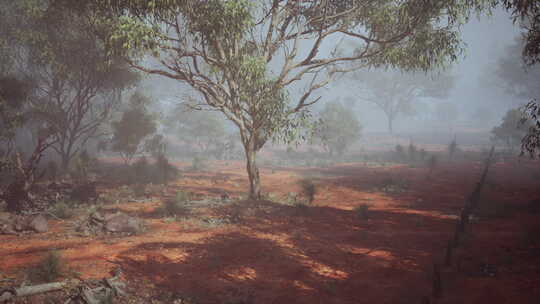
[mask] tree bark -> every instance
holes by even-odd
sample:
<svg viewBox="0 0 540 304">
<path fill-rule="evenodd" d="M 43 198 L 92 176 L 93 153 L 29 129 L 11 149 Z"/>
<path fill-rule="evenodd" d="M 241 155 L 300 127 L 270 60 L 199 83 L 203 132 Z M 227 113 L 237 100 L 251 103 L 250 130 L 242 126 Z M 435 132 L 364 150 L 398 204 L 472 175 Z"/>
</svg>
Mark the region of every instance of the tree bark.
<svg viewBox="0 0 540 304">
<path fill-rule="evenodd" d="M 249 199 L 260 200 L 261 196 L 261 191 L 259 171 L 256 162 L 256 153 L 255 144 L 252 139 L 249 142 L 244 144 L 244 146 L 247 162 L 247 167 L 246 167 L 248 175 L 250 187 L 249 194 Z"/>
</svg>

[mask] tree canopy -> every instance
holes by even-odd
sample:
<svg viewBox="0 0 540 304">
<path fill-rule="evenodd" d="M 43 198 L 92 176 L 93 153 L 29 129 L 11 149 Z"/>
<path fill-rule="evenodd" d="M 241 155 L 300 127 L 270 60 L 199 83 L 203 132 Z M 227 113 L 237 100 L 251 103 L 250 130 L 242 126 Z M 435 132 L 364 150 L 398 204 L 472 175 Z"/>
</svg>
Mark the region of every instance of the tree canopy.
<svg viewBox="0 0 540 304">
<path fill-rule="evenodd" d="M 466 21 L 472 11 L 488 9 L 497 3 L 493 0 L 440 0 L 432 1 L 414 0 L 400 1 L 320 0 L 316 1 L 278 0 L 255 1 L 239 0 L 178 1 L 166 0 L 157 1 L 91 0 L 84 2 L 102 11 L 101 15 L 110 17 L 104 22 L 113 30 L 107 42 L 115 54 L 126 58 L 139 70 L 175 79 L 191 86 L 204 101 L 204 106 L 219 110 L 238 127 L 246 155 L 251 198 L 260 198 L 259 176 L 256 161 L 256 154 L 269 139 L 289 141 L 300 136 L 298 128 L 308 115 L 307 107 L 319 101 L 314 92 L 331 82 L 336 73 L 347 71 L 349 62 L 358 62 L 357 67 L 378 67 L 385 66 L 407 70 L 426 70 L 447 65 L 459 57 L 462 50 L 458 27 Z M 286 89 L 295 84 L 305 84 L 305 90 L 293 98 Z M 144 54 L 153 54 L 153 60 L 141 61 Z"/>
<path fill-rule="evenodd" d="M 319 115 L 319 121 L 314 133 L 314 139 L 320 143 L 331 156 L 336 154 L 343 155 L 348 148 L 360 138 L 362 128 L 354 113 L 338 102 L 332 102 L 326 104 L 324 108 Z"/>
<path fill-rule="evenodd" d="M 354 73 L 352 77 L 355 81 L 361 93 L 354 97 L 360 100 L 372 103 L 382 110 L 386 116 L 388 121 L 388 131 L 393 134 L 394 128 L 393 122 L 401 115 L 414 115 L 416 111 L 415 103 L 420 98 L 436 98 L 443 99 L 448 97 L 450 90 L 454 84 L 454 77 L 447 72 L 436 75 L 432 75 L 421 72 L 410 72 L 406 73 L 395 70 L 388 70 L 376 69 L 374 70 L 365 70 Z"/>
</svg>

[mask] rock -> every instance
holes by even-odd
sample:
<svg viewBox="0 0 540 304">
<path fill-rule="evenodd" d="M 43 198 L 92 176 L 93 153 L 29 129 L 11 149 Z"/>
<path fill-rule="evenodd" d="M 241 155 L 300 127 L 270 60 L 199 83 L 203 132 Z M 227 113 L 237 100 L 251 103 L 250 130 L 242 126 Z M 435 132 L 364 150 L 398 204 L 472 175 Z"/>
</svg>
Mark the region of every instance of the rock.
<svg viewBox="0 0 540 304">
<path fill-rule="evenodd" d="M 32 230 L 38 233 L 43 233 L 48 231 L 48 222 L 46 218 L 42 215 L 41 214 L 29 219 L 27 226 L 27 230 Z"/>
<path fill-rule="evenodd" d="M 118 214 L 108 218 L 105 224 L 105 230 L 111 232 L 118 232 L 137 233 L 142 231 L 142 223 L 139 219 L 129 216 L 125 214 Z"/>
</svg>

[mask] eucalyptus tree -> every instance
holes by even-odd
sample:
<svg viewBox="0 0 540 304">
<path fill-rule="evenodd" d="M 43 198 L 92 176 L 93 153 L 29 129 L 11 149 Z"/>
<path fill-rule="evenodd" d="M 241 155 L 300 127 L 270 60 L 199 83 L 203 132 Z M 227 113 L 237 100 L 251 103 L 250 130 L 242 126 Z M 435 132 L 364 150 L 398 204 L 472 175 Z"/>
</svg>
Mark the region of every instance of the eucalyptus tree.
<svg viewBox="0 0 540 304">
<path fill-rule="evenodd" d="M 219 110 L 238 127 L 246 156 L 250 185 L 249 198 L 260 199 L 260 182 L 256 159 L 257 152 L 270 140 L 287 141 L 304 137 L 298 128 L 307 120 L 309 106 L 317 102 L 316 91 L 331 82 L 336 73 L 347 72 L 349 62 L 356 62 L 358 68 L 387 66 L 409 70 L 425 70 L 444 65 L 458 58 L 462 50 L 458 27 L 465 22 L 473 10 L 483 10 L 495 4 L 496 0 L 406 0 L 402 1 L 390 0 L 267 0 L 263 1 L 229 0 L 185 1 L 165 0 L 144 1 L 140 0 L 88 0 L 102 15 L 111 17 L 105 23 L 115 31 L 109 38 L 109 42 L 119 55 L 126 56 L 133 66 L 144 72 L 161 75 L 191 86 L 204 101 L 200 107 Z M 296 85 L 306 89 L 293 98 L 287 90 Z M 150 54 L 153 58 L 150 64 L 143 57 Z"/>
<path fill-rule="evenodd" d="M 540 62 L 540 1 L 534 0 L 501 0 L 502 4 L 507 10 L 511 12 L 514 22 L 519 22 L 523 30 L 524 43 L 521 52 L 525 63 L 532 65 Z"/>
<path fill-rule="evenodd" d="M 66 170 L 70 161 L 89 140 L 97 136 L 99 127 L 108 120 L 114 107 L 119 101 L 118 93 L 136 82 L 138 77 L 125 62 L 121 62 L 109 54 L 101 38 L 106 36 L 107 27 L 96 26 L 96 17 L 73 10 L 63 1 L 27 0 L 13 3 L 11 9 L 11 33 L 21 52 L 14 58 L 17 72 L 32 80 L 35 92 L 28 100 L 33 118 L 46 123 L 56 143 L 50 147 L 57 152 L 61 159 L 62 169 Z"/>
<path fill-rule="evenodd" d="M 442 72 L 432 75 L 420 72 L 403 72 L 395 70 L 366 70 L 352 74 L 360 93 L 355 97 L 373 104 L 383 111 L 387 119 L 389 133 L 393 133 L 394 129 L 394 121 L 401 115 L 415 115 L 415 102 L 419 98 L 434 98 L 443 99 L 448 97 L 450 91 L 454 84 L 454 77 L 447 72 Z"/>
</svg>

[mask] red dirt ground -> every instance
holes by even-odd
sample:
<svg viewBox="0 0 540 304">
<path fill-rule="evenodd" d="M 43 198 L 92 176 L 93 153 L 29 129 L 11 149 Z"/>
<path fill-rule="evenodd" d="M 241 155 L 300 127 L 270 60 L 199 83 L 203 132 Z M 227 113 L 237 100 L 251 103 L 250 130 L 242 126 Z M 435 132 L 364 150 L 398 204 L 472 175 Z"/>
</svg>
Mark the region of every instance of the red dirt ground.
<svg viewBox="0 0 540 304">
<path fill-rule="evenodd" d="M 158 299 L 160 293 L 173 293 L 195 303 L 418 303 L 422 297 L 431 295 L 431 270 L 434 262 L 441 262 L 448 239 L 452 237 L 457 215 L 481 175 L 482 163 L 441 164 L 432 174 L 427 168 L 400 166 L 371 168 L 358 164 L 344 164 L 328 168 L 261 168 L 263 191 L 283 199 L 290 192 L 302 192 L 296 182 L 307 176 L 314 180 L 318 191 L 312 206 L 304 209 L 268 201 L 258 202 L 244 201 L 237 208 L 242 216 L 240 223 L 211 227 L 189 220 L 169 223 L 151 213 L 160 204 L 158 196 L 149 203 L 122 202 L 105 206 L 110 209 L 118 209 L 143 217 L 148 228 L 143 234 L 124 237 L 110 236 L 86 237 L 75 234 L 70 220 L 64 221 L 52 220 L 52 227 L 48 233 L 22 236 L 0 235 L 0 275 L 20 278 L 25 269 L 37 262 L 44 252 L 53 248 L 60 250 L 70 269 L 80 273 L 82 279 L 107 277 L 114 267 L 121 264 L 126 280 L 137 286 L 136 293 Z M 540 298 L 540 282 L 539 251 L 524 245 L 523 237 L 528 229 L 539 222 L 538 215 L 531 215 L 522 208 L 529 201 L 540 198 L 540 168 L 538 162 L 498 163 L 492 166 L 482 197 L 483 201 L 505 203 L 515 207 L 509 215 L 499 218 L 482 219 L 473 225 L 472 241 L 460 254 L 464 271 L 443 270 L 443 297 L 436 303 L 537 303 Z M 247 188 L 247 179 L 242 162 L 215 163 L 213 171 L 185 173 L 182 179 L 166 188 L 169 196 L 181 189 L 202 195 L 219 196 L 225 191 L 232 197 L 243 195 Z M 405 192 L 389 193 L 379 190 L 387 178 L 405 181 L 407 185 Z M 482 263 L 498 264 L 497 277 L 469 275 Z M 358 218 L 352 209 L 363 203 L 370 205 L 368 221 Z M 232 206 L 205 209 L 208 217 L 219 217 L 232 211 Z M 152 303 L 173 303 L 163 299 Z"/>
</svg>

